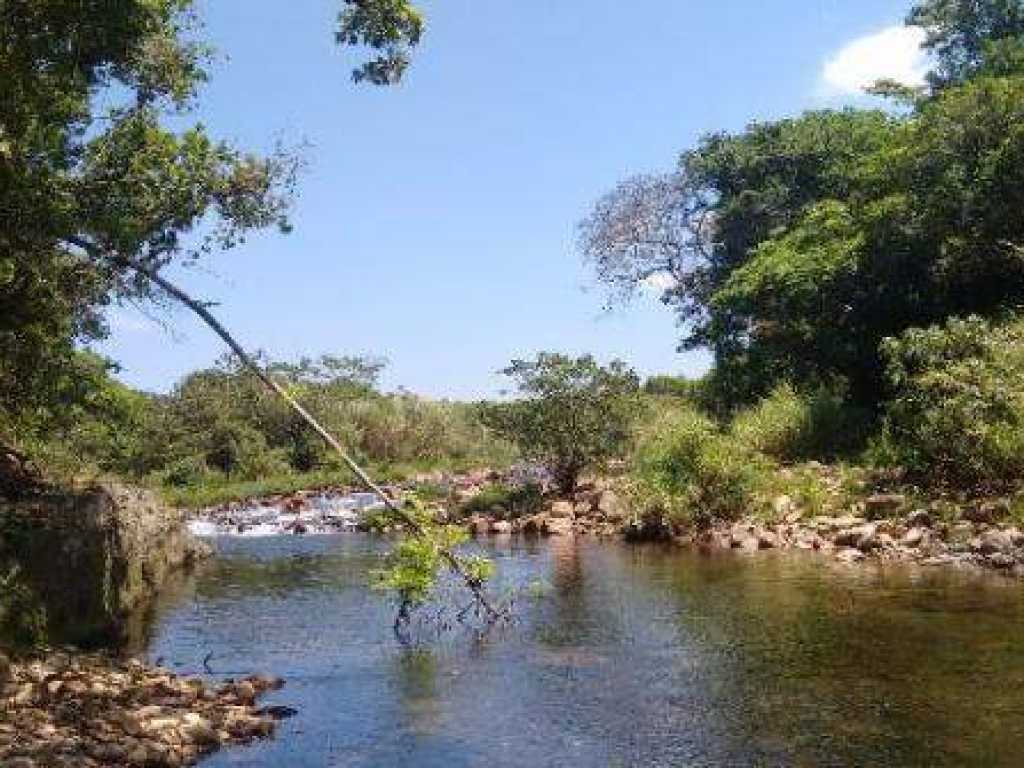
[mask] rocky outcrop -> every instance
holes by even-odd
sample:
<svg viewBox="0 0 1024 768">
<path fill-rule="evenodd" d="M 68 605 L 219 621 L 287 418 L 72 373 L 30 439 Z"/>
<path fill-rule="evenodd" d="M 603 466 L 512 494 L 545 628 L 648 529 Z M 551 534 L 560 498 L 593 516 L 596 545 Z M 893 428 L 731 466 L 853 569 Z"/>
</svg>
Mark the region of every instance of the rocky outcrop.
<svg viewBox="0 0 1024 768">
<path fill-rule="evenodd" d="M 163 506 L 149 491 L 108 484 L 69 491 L 48 491 L 26 500 L 0 505 L 0 562 L 17 568 L 19 582 L 38 602 L 48 637 L 70 643 L 83 644 L 116 639 L 125 617 L 150 599 L 170 572 L 188 566 L 209 551 L 189 534 L 182 512 Z"/>
</svg>

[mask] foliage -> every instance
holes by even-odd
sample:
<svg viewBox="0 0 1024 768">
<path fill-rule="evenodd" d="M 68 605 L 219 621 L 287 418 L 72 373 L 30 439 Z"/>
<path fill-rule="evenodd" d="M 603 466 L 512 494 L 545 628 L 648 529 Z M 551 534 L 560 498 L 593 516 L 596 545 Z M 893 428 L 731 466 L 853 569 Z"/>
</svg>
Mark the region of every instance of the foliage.
<svg viewBox="0 0 1024 768">
<path fill-rule="evenodd" d="M 719 414 L 756 401 L 784 381 L 809 390 L 838 383 L 855 403 L 876 409 L 885 395 L 885 373 L 878 347 L 884 338 L 972 313 L 992 318 L 1024 301 L 1024 220 L 1018 215 L 1024 203 L 1024 6 L 1017 0 L 925 0 L 912 9 L 908 22 L 925 27 L 928 47 L 937 55 L 930 93 L 915 95 L 883 84 L 880 88 L 905 102 L 902 113 L 852 109 L 811 112 L 795 118 L 752 124 L 739 133 L 714 133 L 683 154 L 678 168 L 666 176 L 629 179 L 600 201 L 581 227 L 581 251 L 616 298 L 658 285 L 680 320 L 683 348 L 711 347 L 716 364 L 703 389 Z"/>
<path fill-rule="evenodd" d="M 438 524 L 414 499 L 412 504 L 407 507 L 407 513 L 414 517 L 420 529 L 416 535 L 401 540 L 389 555 L 385 567 L 374 573 L 376 588 L 396 593 L 402 607 L 400 618 L 407 616 L 409 610 L 427 601 L 435 588 L 440 570 L 447 565 L 448 556 L 467 540 L 468 535 L 464 527 Z M 492 562 L 477 556 L 453 555 L 458 561 L 460 567 L 471 583 L 481 585 L 493 574 Z"/>
<path fill-rule="evenodd" d="M 535 482 L 518 485 L 511 485 L 500 483 L 494 483 L 484 487 L 475 495 L 460 505 L 457 511 L 460 518 L 476 513 L 492 513 L 497 508 L 501 510 L 500 517 L 504 519 L 511 519 L 538 513 L 543 506 L 543 494 L 541 489 Z"/>
<path fill-rule="evenodd" d="M 345 7 L 339 16 L 336 36 L 339 43 L 356 46 L 363 45 L 381 52 L 353 71 L 353 78 L 356 82 L 367 81 L 376 85 L 392 84 L 400 80 L 409 64 L 409 49 L 419 44 L 425 23 L 419 11 L 407 0 L 344 0 Z"/>
<path fill-rule="evenodd" d="M 515 380 L 520 398 L 507 403 L 487 405 L 482 408 L 482 420 L 501 435 L 514 442 L 525 456 L 545 462 L 563 492 L 572 493 L 582 472 L 625 454 L 638 405 L 639 380 L 635 373 L 618 360 L 602 367 L 590 356 L 575 358 L 553 353 L 540 353 L 534 361 L 515 360 L 502 373 Z"/>
<path fill-rule="evenodd" d="M 47 619 L 45 609 L 33 592 L 20 577 L 20 571 L 17 565 L 0 571 L 0 641 L 18 647 L 32 647 L 42 645 L 47 639 Z"/>
<path fill-rule="evenodd" d="M 1024 326 L 1019 320 L 996 326 L 978 317 L 951 320 L 941 326 L 909 330 L 899 337 L 887 340 L 882 347 L 893 396 L 887 411 L 889 456 L 931 483 L 1003 488 L 1024 479 Z"/>
<path fill-rule="evenodd" d="M 116 301 L 163 303 L 165 298 L 130 262 L 158 271 L 173 263 L 187 264 L 241 244 L 252 231 L 269 228 L 289 231 L 288 212 L 301 162 L 295 154 L 280 150 L 261 157 L 212 138 L 201 124 L 187 124 L 213 52 L 201 39 L 201 25 L 192 0 L 88 0 L 37 2 L 0 2 L 0 201 L 0 443 L 10 444 L 44 440 L 54 420 L 69 420 L 83 399 L 93 397 L 94 377 L 82 377 L 76 349 L 108 334 L 103 312 Z M 406 0 L 343 0 L 336 33 L 339 44 L 363 46 L 376 55 L 358 69 L 355 77 L 379 84 L 395 82 L 407 65 L 407 49 L 419 42 L 424 20 Z"/>
<path fill-rule="evenodd" d="M 926 0 L 915 4 L 908 16 L 906 23 L 924 28 L 927 34 L 924 46 L 937 60 L 937 68 L 928 76 L 932 87 L 938 89 L 957 84 L 982 72 L 1006 74 L 1008 70 L 1024 71 L 1019 65 L 1024 60 L 1016 58 L 1017 67 L 1006 67 L 1007 63 L 1014 60 L 1010 49 L 1020 50 L 1020 43 L 1024 36 L 1024 4 L 1019 0 Z"/>
<path fill-rule="evenodd" d="M 693 399 L 702 382 L 695 380 L 680 376 L 659 375 L 650 377 L 644 382 L 643 391 L 646 395 L 667 396 L 686 399 Z"/>
<path fill-rule="evenodd" d="M 756 501 L 755 495 L 767 468 L 766 460 L 731 436 L 723 433 L 713 421 L 688 406 L 664 414 L 641 438 L 633 460 L 632 473 L 632 493 L 635 507 L 665 516 L 671 520 L 705 526 L 716 520 L 731 520 L 751 511 Z"/>
<path fill-rule="evenodd" d="M 842 396 L 825 388 L 820 388 L 806 394 L 799 393 L 791 384 L 785 383 L 776 387 L 770 394 L 755 405 L 737 414 L 731 423 L 730 433 L 738 442 L 777 460 L 790 462 L 801 459 L 833 459 L 839 456 L 848 455 L 862 448 L 870 430 L 872 419 L 870 414 L 847 404 Z"/>
</svg>

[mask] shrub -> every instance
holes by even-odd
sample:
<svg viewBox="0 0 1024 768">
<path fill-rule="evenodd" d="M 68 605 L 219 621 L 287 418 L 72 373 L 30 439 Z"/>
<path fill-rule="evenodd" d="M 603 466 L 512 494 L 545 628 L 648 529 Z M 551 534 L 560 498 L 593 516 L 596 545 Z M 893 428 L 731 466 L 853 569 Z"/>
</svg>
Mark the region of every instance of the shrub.
<svg viewBox="0 0 1024 768">
<path fill-rule="evenodd" d="M 534 361 L 516 360 L 502 372 L 514 380 L 521 398 L 510 402 L 482 407 L 481 415 L 484 423 L 518 446 L 524 456 L 543 462 L 551 471 L 562 492 L 569 494 L 574 493 L 580 473 L 588 469 L 599 468 L 610 459 L 624 456 L 628 448 L 634 422 L 640 406 L 638 376 L 619 360 L 602 367 L 590 356 L 575 358 L 553 353 L 540 353 Z"/>
<path fill-rule="evenodd" d="M 767 461 L 729 435 L 723 434 L 714 422 L 692 409 L 686 408 L 664 416 L 640 440 L 633 463 L 632 495 L 637 509 L 660 513 L 672 520 L 705 526 L 717 519 L 732 520 L 750 510 L 754 503 L 754 495 L 764 475 Z"/>
<path fill-rule="evenodd" d="M 842 396 L 826 388 L 820 388 L 808 394 L 801 394 L 789 384 L 781 384 L 755 406 L 737 414 L 731 425 L 731 433 L 741 443 L 781 461 L 794 461 L 802 459 L 831 459 L 853 453 L 863 447 L 872 419 L 867 411 L 848 404 Z"/>
<path fill-rule="evenodd" d="M 1024 321 L 995 325 L 976 317 L 949 320 L 945 325 L 905 331 L 901 336 L 884 340 L 881 350 L 886 362 L 886 374 L 894 395 L 888 405 L 885 436 L 876 455 L 888 455 L 888 460 L 898 462 L 928 484 L 977 488 L 1010 486 L 1024 478 Z"/>
<path fill-rule="evenodd" d="M 503 517 L 514 518 L 534 514 L 540 511 L 543 503 L 543 495 L 539 485 L 532 483 L 521 485 L 494 484 L 486 486 L 477 494 L 462 504 L 457 511 L 461 517 L 480 512 L 489 512 L 496 507 L 503 509 Z"/>
<path fill-rule="evenodd" d="M 198 456 L 191 456 L 176 460 L 165 469 L 162 474 L 162 481 L 164 485 L 177 488 L 191 487 L 199 484 L 210 476 L 210 471 L 204 459 Z"/>
</svg>

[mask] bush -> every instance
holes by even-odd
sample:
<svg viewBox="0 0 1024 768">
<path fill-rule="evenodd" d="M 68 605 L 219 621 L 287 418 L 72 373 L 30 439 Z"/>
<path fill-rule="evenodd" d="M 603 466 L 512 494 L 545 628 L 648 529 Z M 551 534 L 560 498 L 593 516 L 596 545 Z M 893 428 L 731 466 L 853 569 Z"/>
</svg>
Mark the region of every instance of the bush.
<svg viewBox="0 0 1024 768">
<path fill-rule="evenodd" d="M 162 483 L 170 487 L 181 488 L 196 486 L 209 477 L 211 473 L 203 457 L 191 456 L 179 459 L 170 464 L 162 473 Z"/>
<path fill-rule="evenodd" d="M 1024 478 L 1024 321 L 995 325 L 976 317 L 949 320 L 945 325 L 907 331 L 898 337 L 885 340 L 881 347 L 893 396 L 888 405 L 885 434 L 876 453 L 902 465 L 929 485 L 990 488 L 1012 486 Z"/>
<path fill-rule="evenodd" d="M 781 384 L 755 406 L 739 413 L 733 420 L 730 431 L 737 441 L 780 461 L 793 461 L 803 459 L 831 459 L 849 454 L 863 447 L 871 420 L 870 414 L 866 411 L 847 404 L 842 396 L 823 387 L 808 394 L 801 394 L 789 384 Z"/>
<path fill-rule="evenodd" d="M 496 506 L 502 509 L 504 518 L 509 519 L 530 515 L 539 512 L 543 504 L 543 495 L 540 487 L 532 482 L 522 485 L 491 484 L 485 487 L 477 494 L 462 504 L 458 510 L 459 516 L 466 516 L 476 513 L 490 513 Z"/>
<path fill-rule="evenodd" d="M 623 457 L 627 452 L 634 422 L 640 408 L 638 376 L 619 360 L 602 367 L 589 355 L 575 358 L 553 353 L 540 353 L 534 361 L 515 360 L 502 372 L 515 381 L 520 398 L 509 402 L 481 406 L 481 419 L 496 433 L 518 446 L 524 456 L 542 462 L 551 472 L 561 491 L 567 495 L 574 493 L 580 474 L 589 469 L 599 469 L 610 460 Z"/>
<path fill-rule="evenodd" d="M 658 423 L 641 438 L 634 458 L 632 492 L 636 507 L 649 513 L 658 513 L 676 522 L 687 522 L 703 527 L 715 520 L 732 520 L 751 510 L 755 502 L 754 494 L 762 481 L 768 462 L 729 435 L 723 434 L 714 422 L 692 409 L 687 408 L 662 416 Z"/>
</svg>

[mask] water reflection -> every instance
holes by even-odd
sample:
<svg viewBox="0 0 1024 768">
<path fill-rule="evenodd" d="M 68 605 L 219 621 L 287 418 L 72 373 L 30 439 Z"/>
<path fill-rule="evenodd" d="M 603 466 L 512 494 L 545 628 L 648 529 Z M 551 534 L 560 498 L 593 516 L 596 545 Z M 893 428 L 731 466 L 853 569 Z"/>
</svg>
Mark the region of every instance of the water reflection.
<svg viewBox="0 0 1024 768">
<path fill-rule="evenodd" d="M 1019 584 L 942 570 L 840 568 L 811 556 L 698 556 L 671 549 L 628 547 L 565 537 L 543 543 L 512 538 L 495 543 L 500 588 L 541 582 L 548 588 L 518 602 L 515 626 L 482 643 L 457 632 L 408 652 L 396 648 L 390 631 L 391 608 L 367 587 L 367 571 L 378 563 L 386 543 L 357 534 L 332 537 L 235 540 L 160 607 L 149 643 L 150 653 L 191 672 L 210 651 L 218 672 L 272 671 L 290 679 L 276 699 L 301 708 L 276 742 L 213 757 L 210 766 L 529 766 L 894 765 L 905 766 L 1020 765 L 1017 752 L 1024 741 L 1024 660 L 1018 641 L 1024 602 Z"/>
</svg>

